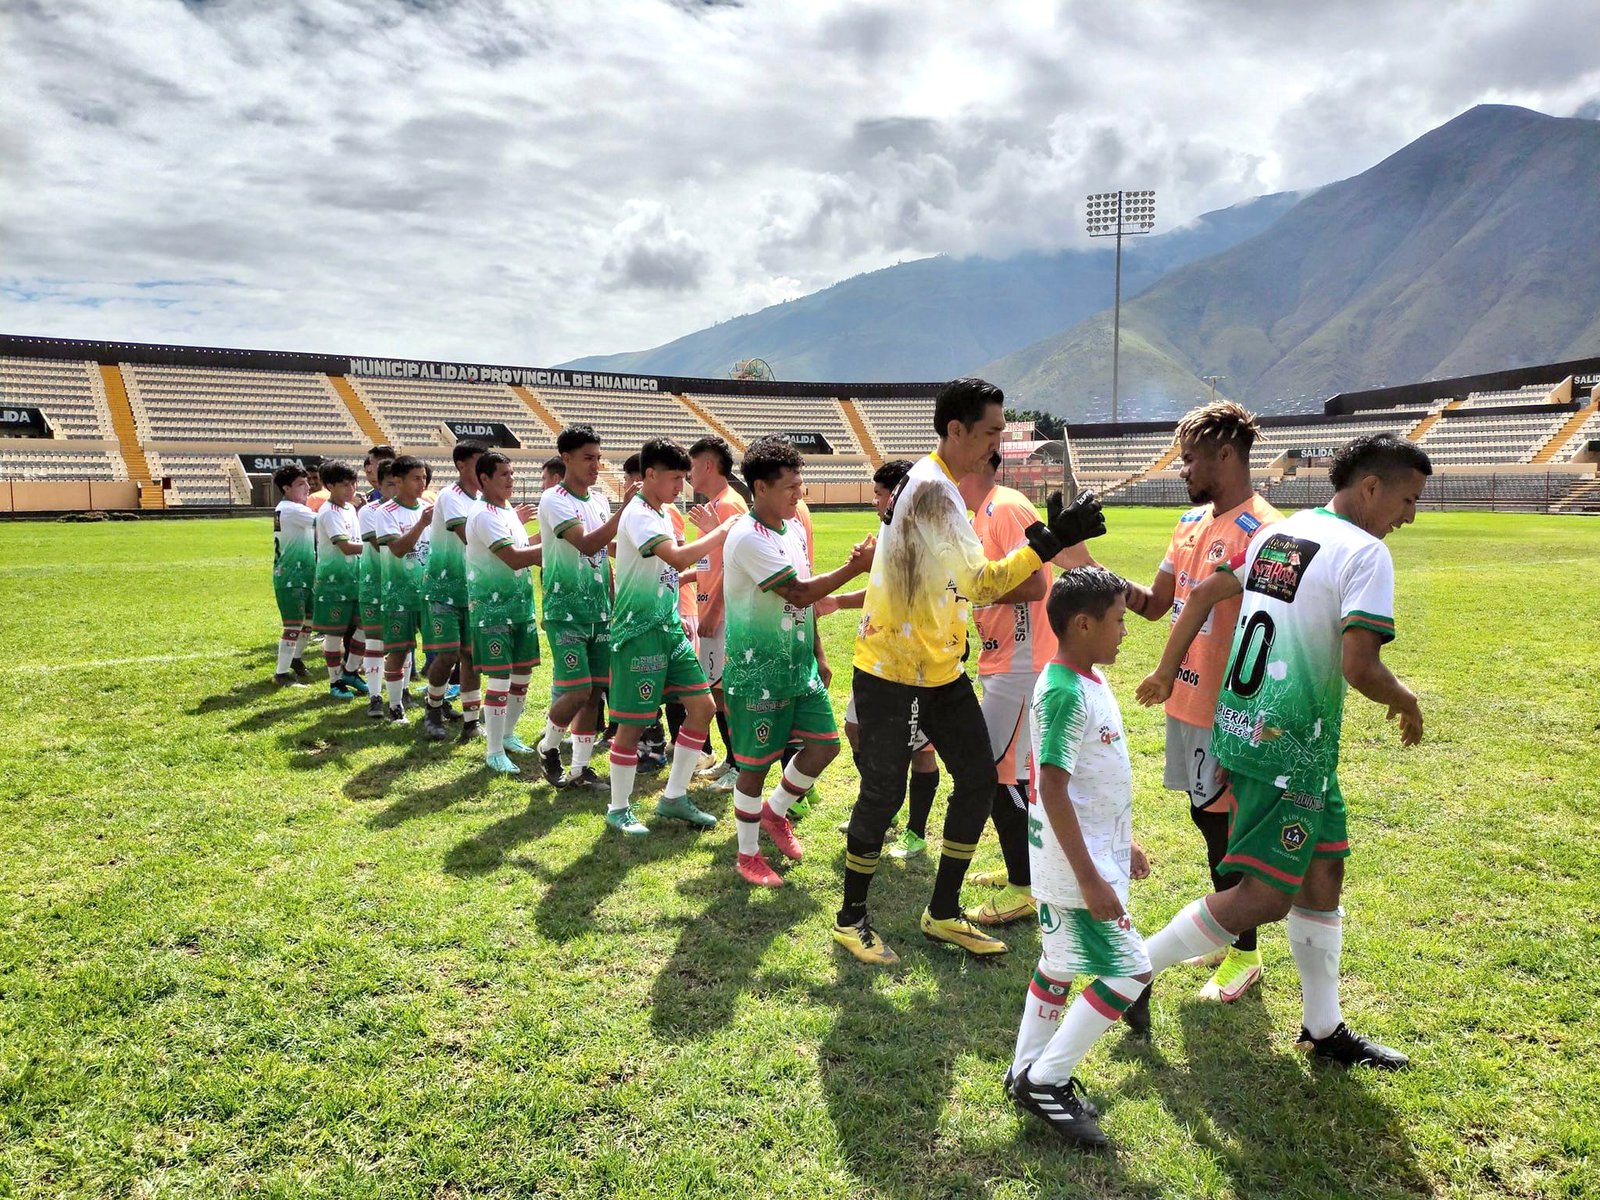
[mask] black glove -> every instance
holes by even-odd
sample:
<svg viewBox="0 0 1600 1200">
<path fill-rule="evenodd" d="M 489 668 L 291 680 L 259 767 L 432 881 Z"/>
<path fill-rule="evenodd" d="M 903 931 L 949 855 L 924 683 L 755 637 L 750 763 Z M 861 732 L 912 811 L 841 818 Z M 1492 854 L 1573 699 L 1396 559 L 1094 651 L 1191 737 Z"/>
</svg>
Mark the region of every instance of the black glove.
<svg viewBox="0 0 1600 1200">
<path fill-rule="evenodd" d="M 1047 527 L 1043 522 L 1036 521 L 1025 529 L 1024 533 L 1027 543 L 1035 552 L 1043 565 L 1051 562 L 1064 548 L 1060 540 Z"/>
<path fill-rule="evenodd" d="M 1063 508 L 1062 494 L 1058 489 L 1047 498 L 1046 506 L 1048 529 L 1059 540 L 1063 548 L 1074 546 L 1092 538 L 1104 535 L 1107 529 L 1101 503 L 1093 493 L 1087 490 L 1081 491 L 1069 507 Z"/>
</svg>

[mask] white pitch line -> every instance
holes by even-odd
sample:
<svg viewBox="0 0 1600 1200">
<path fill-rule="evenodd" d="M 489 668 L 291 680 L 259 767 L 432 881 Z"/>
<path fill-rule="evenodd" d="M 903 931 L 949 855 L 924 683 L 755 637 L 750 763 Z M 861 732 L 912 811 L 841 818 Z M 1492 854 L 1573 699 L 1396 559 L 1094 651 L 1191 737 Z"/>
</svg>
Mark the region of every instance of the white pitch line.
<svg viewBox="0 0 1600 1200">
<path fill-rule="evenodd" d="M 11 673 L 42 673 L 72 670 L 89 670 L 112 667 L 228 657 L 237 653 L 237 649 L 214 651 L 89 660 L 66 663 L 24 663 L 0 667 L 0 674 Z"/>
</svg>

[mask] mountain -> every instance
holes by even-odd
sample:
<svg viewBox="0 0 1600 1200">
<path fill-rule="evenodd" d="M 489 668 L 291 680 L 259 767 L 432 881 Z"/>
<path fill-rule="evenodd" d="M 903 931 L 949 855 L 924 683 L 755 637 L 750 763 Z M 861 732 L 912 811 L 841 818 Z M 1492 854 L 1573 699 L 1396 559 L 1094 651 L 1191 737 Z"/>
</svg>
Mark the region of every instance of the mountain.
<svg viewBox="0 0 1600 1200">
<path fill-rule="evenodd" d="M 1003 259 L 937 257 L 912 261 L 848 279 L 830 288 L 695 332 L 648 351 L 585 357 L 560 365 L 566 368 L 690 376 L 723 376 L 740 358 L 763 357 L 783 380 L 906 381 L 950 378 L 1056 332 L 1106 306 L 1112 295 L 1113 251 L 1102 243 L 1090 249 L 1021 254 Z M 1302 197 L 1282 192 L 1207 214 L 1177 229 L 1124 243 L 1123 296 L 1136 294 L 1183 264 L 1218 253 L 1267 228 Z"/>
<path fill-rule="evenodd" d="M 1576 358 L 1600 350 L 1600 122 L 1545 115 L 1509 106 L 1478 106 L 1425 135 L 1362 174 L 1317 190 L 1259 233 L 1214 256 L 1182 266 L 1123 306 L 1121 372 L 1124 419 L 1176 415 L 1207 390 L 1202 374 L 1225 375 L 1218 390 L 1268 412 L 1338 392 Z M 1018 405 L 1081 417 L 1107 414 L 1110 373 L 1109 313 L 1099 314 L 980 368 Z"/>
</svg>

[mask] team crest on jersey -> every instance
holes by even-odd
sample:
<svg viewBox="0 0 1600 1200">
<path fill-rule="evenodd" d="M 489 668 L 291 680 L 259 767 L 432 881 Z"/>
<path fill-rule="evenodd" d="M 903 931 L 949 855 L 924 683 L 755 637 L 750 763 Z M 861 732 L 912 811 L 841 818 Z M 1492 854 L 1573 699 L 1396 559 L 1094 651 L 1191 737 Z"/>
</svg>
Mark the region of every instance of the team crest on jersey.
<svg viewBox="0 0 1600 1200">
<path fill-rule="evenodd" d="M 498 658 L 502 656 L 504 648 L 503 643 L 497 639 L 491 639 L 488 643 L 487 648 L 491 657 Z"/>
<path fill-rule="evenodd" d="M 647 701 L 651 699 L 654 693 L 654 685 L 650 680 L 640 681 L 638 690 L 641 700 Z"/>
<path fill-rule="evenodd" d="M 1208 563 L 1213 563 L 1220 562 L 1226 555 L 1226 543 L 1222 540 L 1217 538 L 1208 548 L 1206 556 Z"/>
<path fill-rule="evenodd" d="M 1045 932 L 1053 932 L 1060 928 L 1061 922 L 1060 916 L 1048 903 L 1040 902 L 1038 909 L 1038 918 L 1041 930 Z"/>
<path fill-rule="evenodd" d="M 1300 851 L 1306 843 L 1309 837 L 1309 833 L 1305 825 L 1297 819 L 1284 824 L 1281 829 L 1280 840 L 1284 850 L 1292 854 Z"/>
<path fill-rule="evenodd" d="M 569 651 L 564 655 L 563 661 L 566 667 L 569 671 L 577 668 L 579 660 L 578 656 L 575 652 Z"/>
<path fill-rule="evenodd" d="M 759 742 L 764 745 L 769 741 L 772 731 L 772 727 L 770 723 L 766 721 L 761 721 L 755 726 L 754 731 L 756 737 Z"/>
</svg>

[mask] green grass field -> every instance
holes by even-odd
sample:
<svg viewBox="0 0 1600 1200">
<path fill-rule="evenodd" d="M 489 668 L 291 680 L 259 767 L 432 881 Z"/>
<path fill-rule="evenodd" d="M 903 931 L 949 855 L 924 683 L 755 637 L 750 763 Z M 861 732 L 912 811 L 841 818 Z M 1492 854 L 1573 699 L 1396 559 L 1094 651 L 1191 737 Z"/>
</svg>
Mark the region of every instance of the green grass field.
<svg viewBox="0 0 1600 1200">
<path fill-rule="evenodd" d="M 602 827 L 603 802 L 485 773 L 474 756 L 432 746 L 309 691 L 273 689 L 269 526 L 264 520 L 0 525 L 0 864 L 0 1195 L 567 1196 L 579 1197 L 1600 1196 L 1600 1071 L 1596 1070 L 1600 772 L 1593 524 L 1577 519 L 1431 514 L 1394 536 L 1400 636 L 1386 657 L 1422 696 L 1428 740 L 1406 752 L 1372 706 L 1352 695 L 1341 778 L 1352 810 L 1343 1003 L 1353 1026 L 1410 1052 L 1415 1069 L 1395 1076 L 1312 1070 L 1294 1050 L 1299 994 L 1282 930 L 1264 932 L 1265 991 L 1223 1011 L 1192 999 L 1204 975 L 1179 967 L 1158 982 L 1153 1046 L 1136 1050 L 1114 1029 L 1082 1068 L 1118 1150 L 1093 1158 L 1069 1151 L 1013 1111 L 1000 1090 L 1038 935 L 1017 930 L 1007 959 L 979 964 L 917 935 L 934 863 L 887 863 L 874 886 L 875 919 L 904 962 L 877 974 L 830 947 L 844 848 L 834 827 L 855 794 L 847 755 L 824 780 L 821 810 L 800 827 L 809 852 L 779 892 L 751 892 L 734 876 L 731 802 L 704 799 L 723 821 L 709 834 L 669 831 L 626 845 Z M 1180 798 L 1160 790 L 1160 717 L 1131 705 L 1132 688 L 1157 656 L 1162 631 L 1137 621 L 1111 676 L 1124 703 L 1137 779 L 1136 827 L 1154 862 L 1131 907 L 1147 935 L 1203 889 L 1203 855 Z M 1100 560 L 1143 581 L 1154 573 L 1175 513 L 1113 509 Z M 835 562 L 871 517 L 819 516 L 819 563 Z M 824 620 L 840 709 L 847 693 L 851 617 Z M 523 732 L 543 721 L 539 675 Z M 990 833 L 976 866 L 999 862 Z"/>
</svg>

